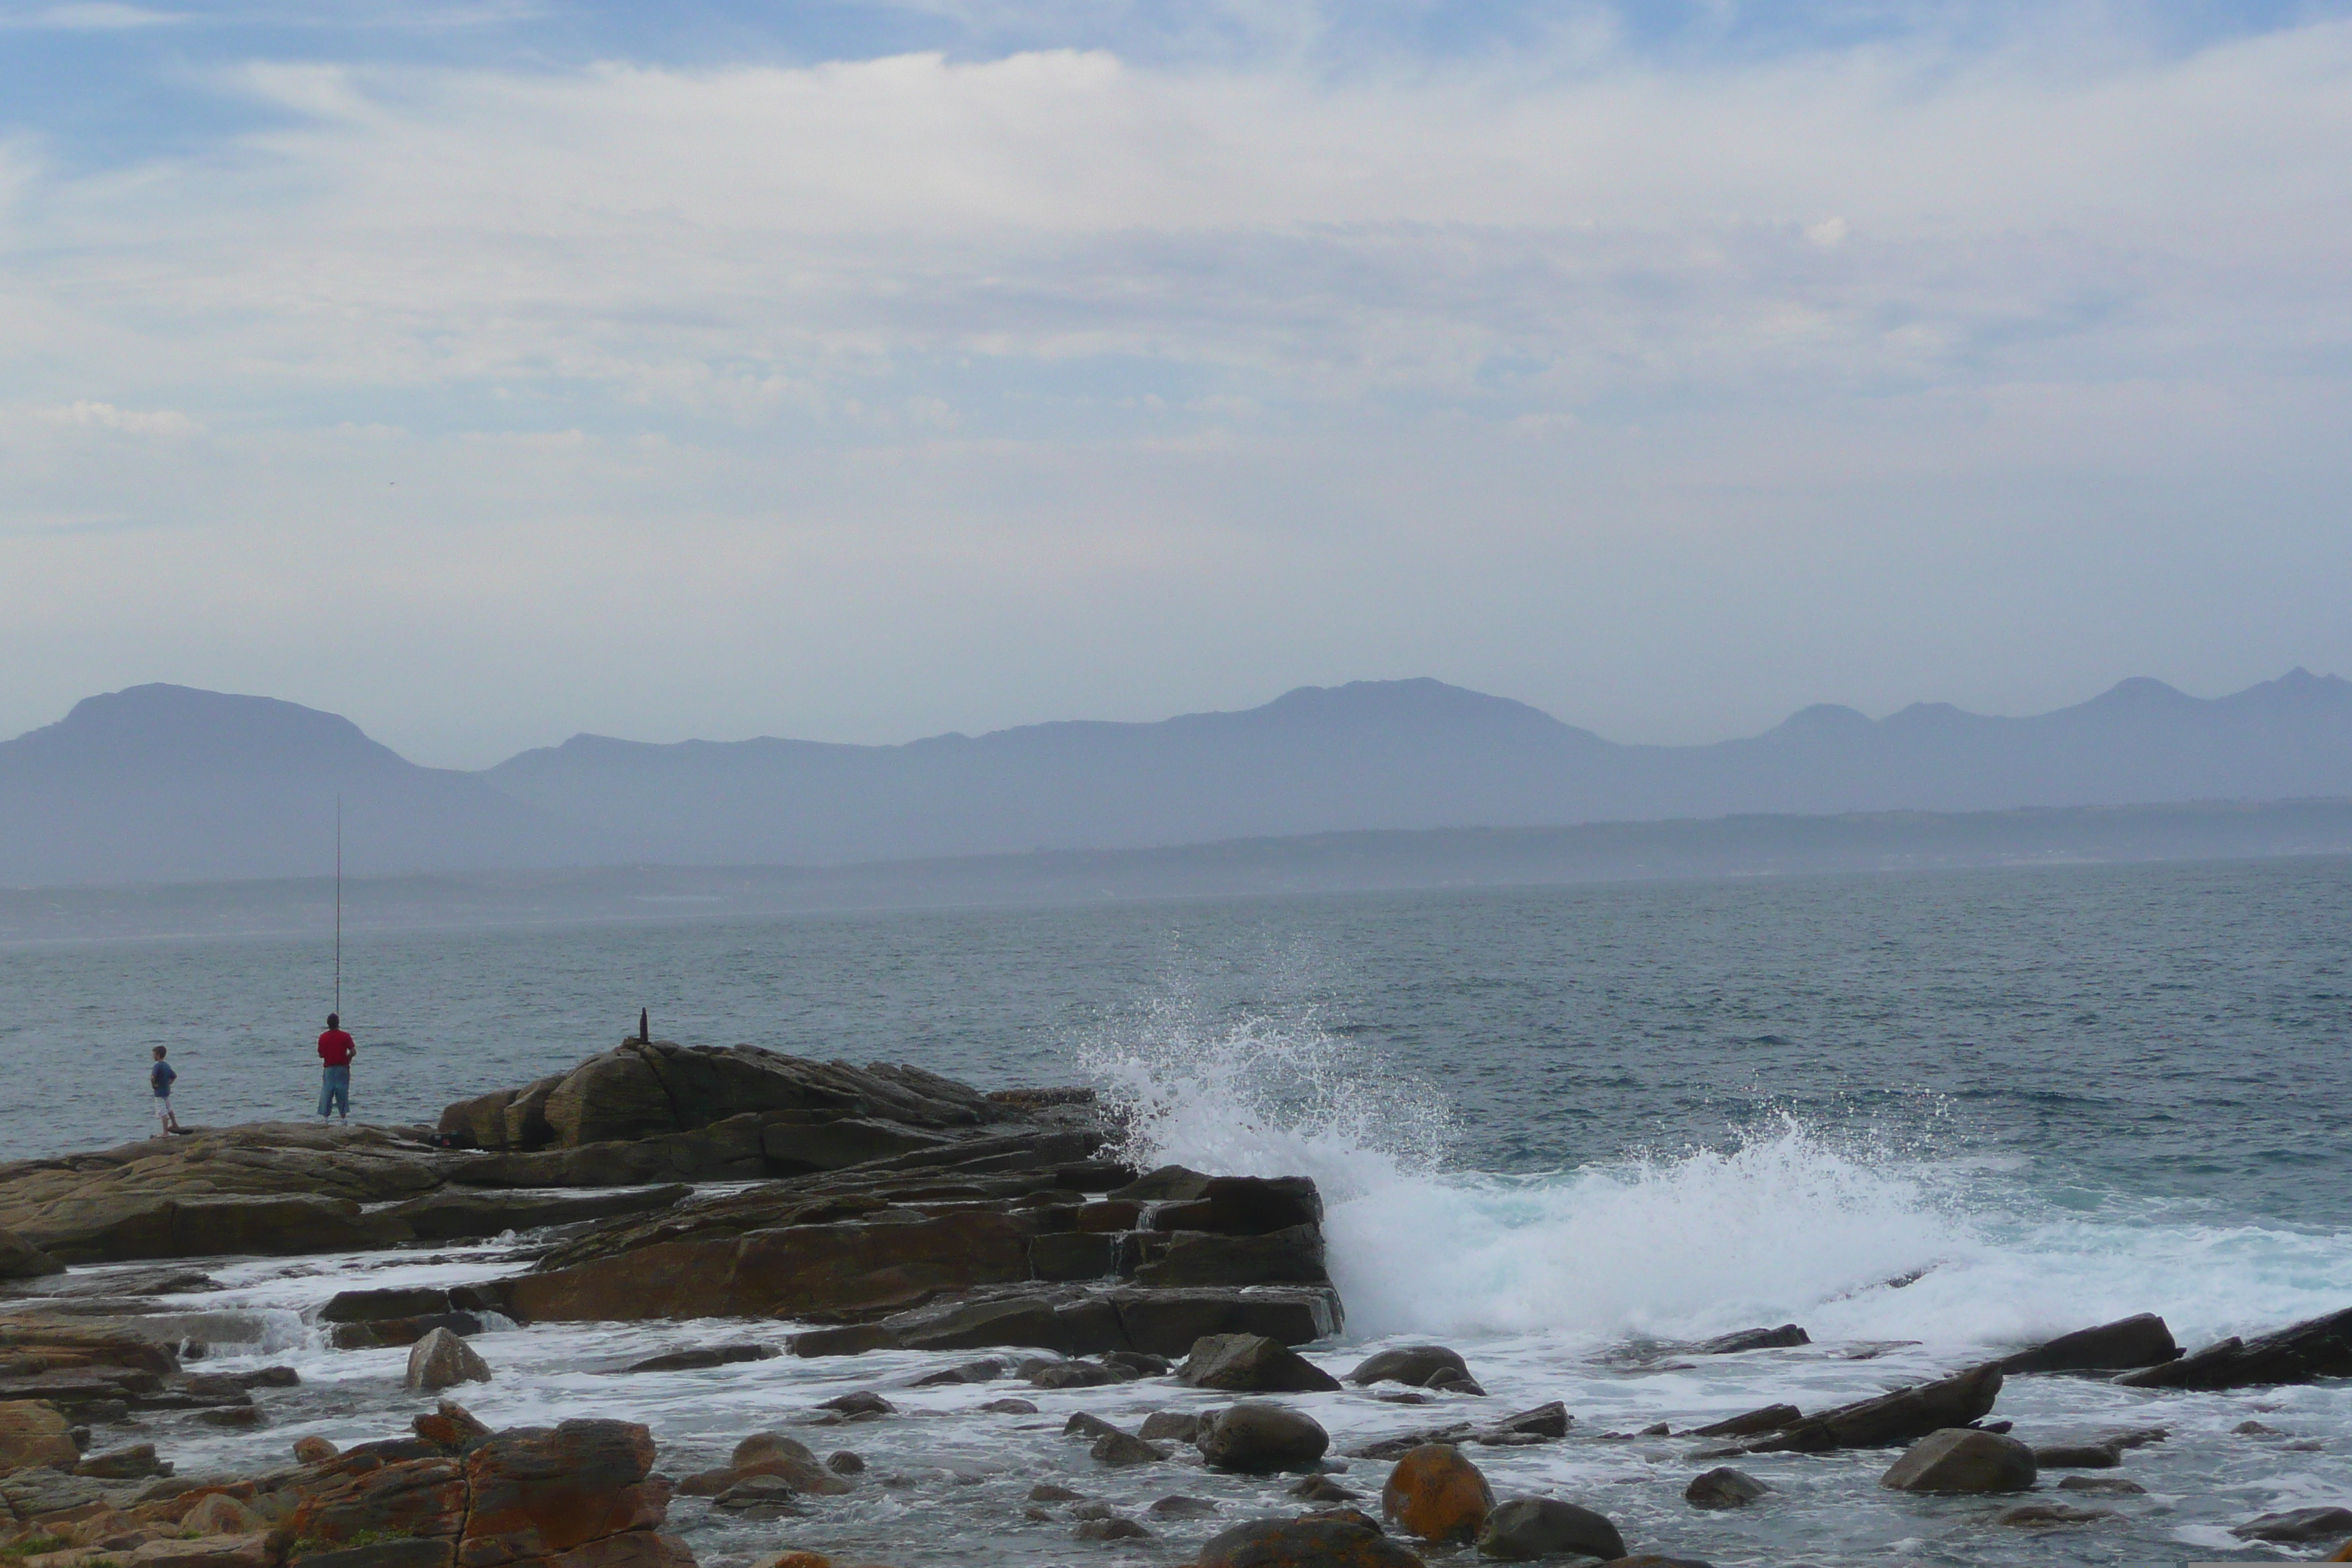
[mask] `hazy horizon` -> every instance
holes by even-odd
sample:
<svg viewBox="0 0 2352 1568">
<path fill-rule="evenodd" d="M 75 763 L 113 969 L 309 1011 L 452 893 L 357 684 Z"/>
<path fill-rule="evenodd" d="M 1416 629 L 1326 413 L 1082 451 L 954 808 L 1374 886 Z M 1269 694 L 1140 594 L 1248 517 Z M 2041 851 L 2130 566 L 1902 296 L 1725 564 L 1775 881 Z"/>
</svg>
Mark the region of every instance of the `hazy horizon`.
<svg viewBox="0 0 2352 1568">
<path fill-rule="evenodd" d="M 0 626 L 0 733 L 35 729 L 85 695 L 150 680 L 272 695 L 351 716 L 407 757 L 469 767 L 581 731 L 656 741 L 772 734 L 867 743 L 1085 716 L 1129 721 L 1244 708 L 1290 688 L 1430 674 L 1635 743 L 1752 735 L 1812 702 L 2037 713 L 2140 673 L 2212 695 L 2295 668 L 2352 668 L 2350 494 L 2352 5 L 1700 6 L 1500 0 L 1419 6 L 881 0 L 782 11 L 727 0 L 638 12 L 581 1 L 417 8 L 0 0 L 0 578 L 28 586 Z"/>
</svg>

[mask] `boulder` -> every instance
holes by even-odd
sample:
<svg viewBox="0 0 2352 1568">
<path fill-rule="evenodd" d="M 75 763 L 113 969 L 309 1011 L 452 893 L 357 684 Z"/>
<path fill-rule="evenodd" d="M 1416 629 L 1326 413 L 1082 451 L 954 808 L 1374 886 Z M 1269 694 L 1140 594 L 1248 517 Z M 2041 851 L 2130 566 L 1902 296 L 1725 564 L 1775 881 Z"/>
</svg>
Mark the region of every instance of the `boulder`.
<svg viewBox="0 0 2352 1568">
<path fill-rule="evenodd" d="M 1076 1540 L 1107 1542 L 1151 1538 L 1152 1532 L 1136 1521 L 1114 1514 L 1106 1517 L 1087 1519 L 1078 1522 L 1072 1533 Z"/>
<path fill-rule="evenodd" d="M 1328 1434 L 1312 1417 L 1284 1405 L 1265 1401 L 1243 1401 L 1220 1411 L 1202 1427 L 1195 1440 L 1204 1462 L 1213 1468 L 1244 1474 L 1265 1474 L 1309 1468 L 1323 1458 L 1329 1446 Z"/>
<path fill-rule="evenodd" d="M 391 1319 L 330 1325 L 329 1342 L 337 1349 L 390 1348 L 414 1344 L 436 1331 L 445 1331 L 462 1338 L 481 1332 L 485 1325 L 474 1313 L 451 1311 L 411 1318 Z"/>
<path fill-rule="evenodd" d="M 2165 1321 L 2154 1313 L 2141 1313 L 2103 1325 L 2074 1331 L 2002 1359 L 1998 1364 L 2005 1373 L 2029 1373 L 2122 1370 L 2157 1365 L 2177 1360 L 2182 1353 Z"/>
<path fill-rule="evenodd" d="M 1019 1415 L 1038 1414 L 1038 1407 L 1032 1402 L 1024 1399 L 1007 1397 L 985 1402 L 979 1407 L 982 1411 L 997 1414 Z"/>
<path fill-rule="evenodd" d="M 1219 1505 L 1211 1500 L 1180 1494 L 1158 1499 L 1145 1511 L 1159 1518 L 1194 1518 L 1206 1517 L 1219 1511 Z"/>
<path fill-rule="evenodd" d="M 777 1347 L 754 1342 L 740 1342 L 719 1345 L 697 1347 L 658 1353 L 629 1363 L 616 1370 L 624 1373 L 699 1370 L 775 1358 L 782 1353 Z"/>
<path fill-rule="evenodd" d="M 436 1130 L 459 1147 L 498 1151 L 509 1147 L 506 1110 L 520 1090 L 507 1089 L 449 1104 L 440 1114 Z"/>
<path fill-rule="evenodd" d="M 645 1426 L 604 1419 L 574 1419 L 550 1428 L 523 1428 L 500 1432 L 476 1449 L 464 1463 L 468 1502 L 458 1556 L 466 1563 L 498 1563 L 563 1554 L 604 1539 L 655 1530 L 666 1518 L 669 1484 L 649 1475 L 656 1447 Z M 667 1554 L 648 1542 L 635 1550 L 658 1558 Z"/>
<path fill-rule="evenodd" d="M 803 1514 L 794 1487 L 781 1478 L 766 1475 L 753 1475 L 738 1479 L 712 1497 L 711 1506 L 754 1521 Z"/>
<path fill-rule="evenodd" d="M 1170 1440 L 1185 1443 L 1193 1443 L 1210 1418 L 1198 1412 L 1158 1411 L 1147 1415 L 1139 1432 L 1144 1439 L 1154 1441 Z"/>
<path fill-rule="evenodd" d="M 2108 1445 L 2077 1444 L 2036 1447 L 2033 1451 L 2037 1468 L 2041 1469 L 2114 1468 L 2121 1463 L 2121 1449 Z"/>
<path fill-rule="evenodd" d="M 407 1361 L 404 1385 L 410 1389 L 432 1392 L 470 1381 L 488 1382 L 493 1374 L 486 1362 L 458 1336 L 446 1328 L 436 1328 L 414 1344 Z"/>
<path fill-rule="evenodd" d="M 1062 1433 L 1063 1436 L 1082 1436 L 1091 1440 L 1105 1436 L 1118 1433 L 1119 1429 L 1113 1424 L 1089 1412 L 1079 1411 L 1072 1414 L 1066 1418 Z"/>
<path fill-rule="evenodd" d="M 182 1530 L 201 1536 L 242 1535 L 268 1529 L 269 1521 L 244 1503 L 224 1493 L 215 1493 L 203 1499 L 179 1521 Z"/>
<path fill-rule="evenodd" d="M 0 1228 L 0 1281 L 47 1276 L 64 1272 L 67 1265 L 7 1230 Z"/>
<path fill-rule="evenodd" d="M 1889 1489 L 1931 1493 L 2004 1493 L 2032 1489 L 2038 1475 L 2032 1448 L 2008 1436 L 1966 1428 L 1938 1430 L 1913 1444 L 1882 1477 L 1881 1486 Z"/>
<path fill-rule="evenodd" d="M 1697 1354 L 1730 1354 L 1768 1348 L 1787 1348 L 1811 1343 L 1807 1331 L 1793 1322 L 1773 1328 L 1759 1328 L 1738 1331 L 1708 1340 L 1693 1348 Z"/>
<path fill-rule="evenodd" d="M 1465 1542 L 1477 1539 L 1495 1504 L 1491 1489 L 1479 1468 L 1449 1444 L 1423 1444 L 1401 1457 L 1382 1489 L 1382 1513 L 1410 1534 L 1433 1543 Z"/>
<path fill-rule="evenodd" d="M 2266 1514 L 2231 1529 L 2231 1533 L 2241 1539 L 2276 1544 L 2302 1544 L 2336 1540 L 2352 1535 L 2352 1509 L 2336 1506 L 2305 1508 Z"/>
<path fill-rule="evenodd" d="M 1546 1439 L 1564 1438 L 1574 1422 L 1560 1401 L 1554 1402 L 1502 1417 L 1476 1436 L 1482 1439 L 1494 1436 L 1530 1436 Z"/>
<path fill-rule="evenodd" d="M 1948 1428 L 1961 1427 L 1981 1418 L 1992 1409 L 2003 1379 L 1999 1365 L 1989 1363 L 1954 1376 L 1900 1390 L 1801 1419 L 1782 1431 L 1748 1446 L 1751 1451 L 1822 1452 L 1839 1448 L 1898 1446 Z"/>
<path fill-rule="evenodd" d="M 1323 1392 L 1339 1389 L 1339 1381 L 1284 1345 L 1259 1334 L 1211 1334 L 1195 1342 L 1176 1377 L 1189 1386 L 1240 1392 Z"/>
<path fill-rule="evenodd" d="M 1122 1432 L 1113 1430 L 1099 1435 L 1089 1448 L 1089 1457 L 1105 1467 L 1118 1468 L 1163 1461 L 1171 1456 L 1168 1449 Z"/>
<path fill-rule="evenodd" d="M 325 1463 L 338 1457 L 340 1449 L 332 1441 L 320 1435 L 309 1435 L 298 1438 L 292 1446 L 293 1456 L 300 1465 L 312 1466 Z"/>
<path fill-rule="evenodd" d="M 1685 1491 L 1685 1500 L 1694 1507 L 1708 1510 L 1724 1510 L 1739 1508 L 1769 1493 L 1772 1489 L 1753 1477 L 1730 1467 L 1718 1467 L 1696 1477 L 1687 1485 Z"/>
<path fill-rule="evenodd" d="M 1382 1534 L 1379 1527 L 1359 1514 L 1331 1516 L 1308 1516 L 1291 1520 L 1264 1519 L 1238 1524 L 1210 1538 L 1199 1550 L 1195 1568 L 1424 1568 L 1422 1557 Z"/>
<path fill-rule="evenodd" d="M 1713 1437 L 1745 1437 L 1786 1430 L 1802 1420 L 1801 1411 L 1794 1405 L 1779 1404 L 1747 1412 L 1722 1421 L 1693 1429 L 1688 1436 Z"/>
<path fill-rule="evenodd" d="M 2352 1308 L 2307 1321 L 2247 1342 L 2232 1337 L 2179 1359 L 2122 1373 L 2112 1381 L 2132 1387 L 2218 1390 L 2262 1384 L 2311 1382 L 2325 1377 L 2352 1376 Z"/>
<path fill-rule="evenodd" d="M 2065 1490 L 2105 1493 L 2116 1495 L 2144 1495 L 2147 1489 L 2137 1481 L 2122 1477 L 2092 1477 L 2070 1474 L 2057 1482 L 2059 1489 Z"/>
<path fill-rule="evenodd" d="M 292 1535 L 332 1548 L 391 1536 L 457 1537 L 467 1519 L 467 1488 L 463 1460 L 432 1453 L 426 1445 L 414 1444 L 413 1450 L 430 1457 L 398 1457 L 398 1445 L 364 1443 L 307 1473 L 301 1499 L 287 1526 Z"/>
<path fill-rule="evenodd" d="M 574 1146 L 610 1141 L 628 1141 L 684 1130 L 662 1079 L 640 1048 L 625 1046 L 591 1058 L 572 1070 L 548 1097 L 542 1113 L 558 1143 Z"/>
<path fill-rule="evenodd" d="M 33 1401 L 0 1402 L 0 1472 L 43 1466 L 70 1471 L 79 1461 L 81 1456 L 70 1435 L 69 1425 L 52 1405 Z"/>
<path fill-rule="evenodd" d="M 1612 1559 L 1624 1557 L 1627 1549 L 1618 1528 L 1603 1515 L 1571 1503 L 1550 1498 L 1525 1498 L 1509 1500 L 1492 1510 L 1475 1538 L 1480 1555 L 1511 1562 L 1569 1555 Z"/>
<path fill-rule="evenodd" d="M 311 1194 L 202 1197 L 102 1193 L 84 1200 L 52 1205 L 23 1230 L 26 1237 L 66 1262 L 99 1262 L 237 1254 L 278 1256 L 390 1247 L 413 1238 L 405 1223 L 383 1212 L 366 1213 L 356 1200 Z"/>
<path fill-rule="evenodd" d="M 1418 1345 L 1381 1351 L 1364 1360 L 1347 1377 L 1348 1382 L 1360 1386 L 1389 1380 L 1414 1386 L 1425 1386 L 1433 1375 L 1444 1369 L 1468 1375 L 1468 1370 L 1462 1355 L 1445 1346 Z"/>
<path fill-rule="evenodd" d="M 168 1475 L 173 1467 L 160 1459 L 152 1443 L 142 1443 L 90 1456 L 82 1459 L 73 1467 L 75 1474 L 99 1479 L 130 1479 Z"/>
<path fill-rule="evenodd" d="M 1131 1375 L 1104 1364 L 1084 1361 L 1065 1361 L 1044 1365 L 1029 1374 L 1027 1381 L 1034 1386 L 1046 1391 L 1102 1386 L 1131 1381 Z"/>
</svg>

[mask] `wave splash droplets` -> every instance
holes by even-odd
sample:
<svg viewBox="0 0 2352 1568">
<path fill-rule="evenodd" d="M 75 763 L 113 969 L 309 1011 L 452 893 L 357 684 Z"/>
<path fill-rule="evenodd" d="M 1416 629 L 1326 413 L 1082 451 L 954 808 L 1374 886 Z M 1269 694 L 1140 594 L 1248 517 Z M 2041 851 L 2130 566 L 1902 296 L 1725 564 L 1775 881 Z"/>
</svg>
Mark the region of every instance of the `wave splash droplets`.
<svg viewBox="0 0 2352 1568">
<path fill-rule="evenodd" d="M 1441 1165 L 1454 1139 L 1452 1113 L 1441 1093 L 1313 1024 L 1258 1017 L 1206 1026 L 1183 1006 L 1156 1008 L 1144 1029 L 1081 1049 L 1080 1065 L 1129 1116 L 1119 1153 L 1139 1167 L 1172 1163 L 1225 1173 L 1310 1175 L 1325 1195 L 1329 1263 L 1357 1334 L 1559 1331 L 1575 1334 L 1694 1334 L 1741 1327 L 1923 1266 L 1964 1247 L 1966 1238 L 1926 1181 L 1873 1155 L 1841 1152 L 1791 1121 L 1728 1152 L 1704 1150 L 1531 1179 L 1444 1172 Z"/>
</svg>

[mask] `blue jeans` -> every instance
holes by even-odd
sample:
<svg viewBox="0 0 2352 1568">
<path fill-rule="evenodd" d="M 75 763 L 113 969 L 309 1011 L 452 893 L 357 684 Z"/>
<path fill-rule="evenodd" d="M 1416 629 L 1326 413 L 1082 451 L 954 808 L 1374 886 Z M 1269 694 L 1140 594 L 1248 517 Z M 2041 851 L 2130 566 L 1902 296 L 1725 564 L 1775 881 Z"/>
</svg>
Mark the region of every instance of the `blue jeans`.
<svg viewBox="0 0 2352 1568">
<path fill-rule="evenodd" d="M 350 1067 L 328 1065 L 322 1068 L 322 1084 L 318 1113 L 324 1118 L 338 1107 L 344 1119 L 349 1115 Z"/>
</svg>

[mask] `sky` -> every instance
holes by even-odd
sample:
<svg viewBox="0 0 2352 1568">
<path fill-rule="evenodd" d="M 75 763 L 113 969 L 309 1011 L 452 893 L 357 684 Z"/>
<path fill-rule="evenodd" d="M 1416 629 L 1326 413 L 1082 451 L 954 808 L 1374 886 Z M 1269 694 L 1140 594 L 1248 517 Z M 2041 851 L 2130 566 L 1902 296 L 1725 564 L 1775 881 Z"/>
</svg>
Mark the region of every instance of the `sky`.
<svg viewBox="0 0 2352 1568">
<path fill-rule="evenodd" d="M 1508 0 L 902 0 L 886 5 L 0 1 L 0 736 L 54 721 L 82 696 L 152 679 L 271 695 L 343 713 L 417 762 L 472 767 L 583 731 L 656 741 L 774 734 L 874 742 L 1070 717 L 1135 719 L 1255 705 L 1297 685 L 1426 675 L 1524 700 L 1619 741 L 1696 742 L 1761 731 L 1810 702 L 2043 711 L 2139 674 L 2213 696 L 2301 666 L 2352 674 L 2352 5 L 1972 4 L 1916 0 L 1592 5 Z"/>
</svg>

